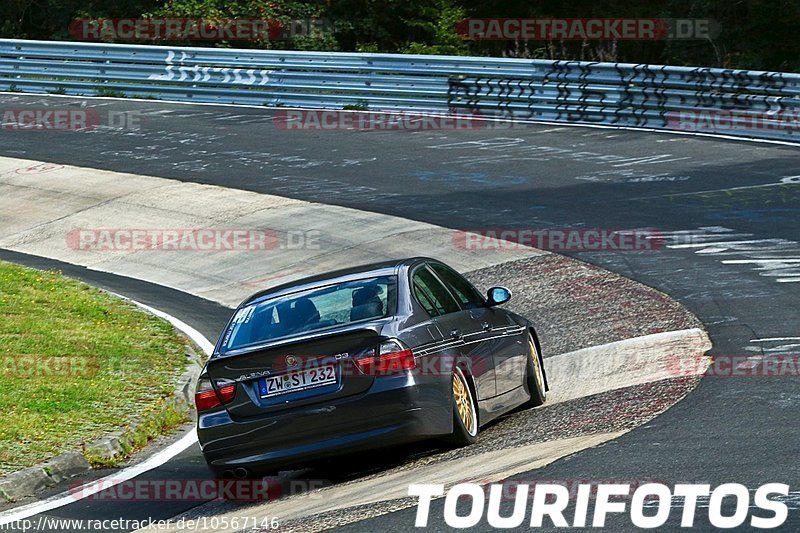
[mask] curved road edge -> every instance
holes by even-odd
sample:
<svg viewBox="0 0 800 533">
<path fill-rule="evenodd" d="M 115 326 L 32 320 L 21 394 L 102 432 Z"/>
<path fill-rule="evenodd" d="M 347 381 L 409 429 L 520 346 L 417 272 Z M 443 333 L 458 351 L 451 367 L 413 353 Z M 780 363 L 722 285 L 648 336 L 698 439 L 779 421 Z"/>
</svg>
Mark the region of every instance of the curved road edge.
<svg viewBox="0 0 800 533">
<path fill-rule="evenodd" d="M 573 437 L 551 439 L 511 448 L 501 448 L 473 455 L 407 468 L 398 468 L 381 474 L 327 487 L 244 509 L 232 508 L 214 501 L 172 518 L 171 528 L 166 529 L 160 525 L 139 530 L 145 532 L 166 531 L 192 531 L 201 517 L 214 517 L 215 531 L 234 532 L 239 530 L 233 524 L 241 523 L 244 515 L 252 523 L 266 523 L 277 517 L 283 526 L 287 521 L 305 532 L 326 530 L 331 524 L 324 522 L 332 513 L 337 515 L 337 526 L 375 517 L 415 505 L 416 501 L 407 497 L 409 484 L 442 484 L 446 490 L 459 483 L 478 483 L 482 485 L 498 482 L 517 474 L 542 468 L 564 457 L 611 441 L 633 429 L 629 428 L 620 431 L 593 432 Z M 555 396 L 548 399 L 547 407 L 559 403 L 643 384 L 675 379 L 675 369 L 681 367 L 683 378 L 702 376 L 711 360 L 704 354 L 712 346 L 704 330 L 692 329 L 661 333 L 595 346 L 549 358 L 548 374 Z"/>
<path fill-rule="evenodd" d="M 83 168 L 44 164 L 34 161 L 0 158 L 0 204 L 20 215 L 0 231 L 0 246 L 73 264 L 87 266 L 96 271 L 142 279 L 171 290 L 216 300 L 230 306 L 262 285 L 295 279 L 310 273 L 309 263 L 317 270 L 331 269 L 379 259 L 406 256 L 412 248 L 416 255 L 434 255 L 479 278 L 484 271 L 520 270 L 545 263 L 558 265 L 558 283 L 565 287 L 576 280 L 563 272 L 614 276 L 642 289 L 655 304 L 638 320 L 647 321 L 662 310 L 666 296 L 632 281 L 571 259 L 533 249 L 487 256 L 454 247 L 452 231 L 438 226 L 357 210 L 211 186 Z M 180 251 L 152 250 L 119 250 L 112 253 L 81 249 L 75 238 L 75 229 L 134 228 L 188 228 L 209 227 L 270 228 L 279 237 L 295 232 L 326 231 L 317 248 L 282 249 L 264 262 L 264 255 L 243 251 L 228 251 L 224 254 L 193 254 L 191 262 L 184 261 Z M 700 322 L 677 303 L 682 319 L 670 324 L 692 339 L 690 348 L 649 341 L 666 360 L 678 353 L 677 367 L 664 367 L 659 375 L 642 362 L 628 364 L 619 358 L 616 369 L 628 366 L 619 376 L 639 376 L 638 381 L 702 374 L 702 366 L 688 364 L 696 373 L 687 373 L 681 354 L 691 363 L 702 360 L 709 339 L 696 327 Z M 567 294 L 555 306 L 559 310 L 551 315 L 540 313 L 535 301 L 527 303 L 521 311 L 545 322 L 568 316 L 573 309 L 587 305 L 587 301 Z M 561 382 L 573 388 L 587 369 L 597 371 L 598 360 L 592 365 L 580 364 L 565 372 Z M 562 347 L 547 351 L 549 355 L 557 352 L 566 369 L 578 358 L 591 358 L 596 351 L 591 348 L 569 358 Z M 598 373 L 609 379 L 594 392 L 629 386 L 637 380 L 615 382 L 616 371 Z M 521 293 L 547 281 L 547 277 L 528 277 L 517 281 L 522 284 Z M 613 300 L 626 291 L 607 294 L 602 287 L 590 296 L 597 300 Z M 609 355 L 630 353 L 617 344 L 596 359 L 613 362 Z M 582 338 L 584 348 L 605 336 Z M 573 389 L 565 398 L 584 396 L 579 389 Z M 576 439 L 585 448 L 593 439 Z M 610 326 L 604 339 L 615 339 Z M 665 332 L 653 328 L 646 333 L 657 335 Z"/>
</svg>

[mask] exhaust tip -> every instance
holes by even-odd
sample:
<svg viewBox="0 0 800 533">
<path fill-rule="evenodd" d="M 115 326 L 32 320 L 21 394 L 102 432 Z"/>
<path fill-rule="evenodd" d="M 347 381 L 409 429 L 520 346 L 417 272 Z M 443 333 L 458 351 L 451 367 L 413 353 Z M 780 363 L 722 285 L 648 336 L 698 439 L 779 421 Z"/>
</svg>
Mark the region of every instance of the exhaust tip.
<svg viewBox="0 0 800 533">
<path fill-rule="evenodd" d="M 222 474 L 223 479 L 233 479 L 235 476 L 235 472 L 232 470 L 224 470 Z"/>
<path fill-rule="evenodd" d="M 241 467 L 234 469 L 234 476 L 238 479 L 244 479 L 248 477 L 249 476 L 249 472 L 246 468 L 242 467 Z"/>
</svg>

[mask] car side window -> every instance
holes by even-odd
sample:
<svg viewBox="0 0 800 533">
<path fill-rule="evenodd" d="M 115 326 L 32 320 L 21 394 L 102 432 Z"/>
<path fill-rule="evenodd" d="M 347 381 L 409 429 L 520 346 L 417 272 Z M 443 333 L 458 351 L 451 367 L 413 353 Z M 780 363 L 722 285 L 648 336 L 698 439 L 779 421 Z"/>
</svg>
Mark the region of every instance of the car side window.
<svg viewBox="0 0 800 533">
<path fill-rule="evenodd" d="M 415 297 L 428 313 L 432 317 L 438 316 L 449 313 L 460 311 L 458 304 L 442 283 L 435 277 L 431 271 L 423 267 L 416 270 L 412 277 L 412 284 Z"/>
<path fill-rule="evenodd" d="M 431 267 L 458 299 L 463 309 L 472 309 L 485 306 L 485 301 L 478 291 L 464 278 L 459 274 L 450 268 L 440 264 L 431 264 Z"/>
</svg>

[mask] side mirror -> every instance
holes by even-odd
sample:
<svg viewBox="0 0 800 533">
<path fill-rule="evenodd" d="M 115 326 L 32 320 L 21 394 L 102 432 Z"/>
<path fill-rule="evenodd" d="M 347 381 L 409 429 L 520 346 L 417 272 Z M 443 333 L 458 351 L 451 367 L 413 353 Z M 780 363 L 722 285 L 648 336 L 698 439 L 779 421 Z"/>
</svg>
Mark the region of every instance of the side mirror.
<svg viewBox="0 0 800 533">
<path fill-rule="evenodd" d="M 492 287 L 487 291 L 487 306 L 494 306 L 503 304 L 507 302 L 511 299 L 512 294 L 510 290 L 504 287 L 500 286 Z"/>
</svg>

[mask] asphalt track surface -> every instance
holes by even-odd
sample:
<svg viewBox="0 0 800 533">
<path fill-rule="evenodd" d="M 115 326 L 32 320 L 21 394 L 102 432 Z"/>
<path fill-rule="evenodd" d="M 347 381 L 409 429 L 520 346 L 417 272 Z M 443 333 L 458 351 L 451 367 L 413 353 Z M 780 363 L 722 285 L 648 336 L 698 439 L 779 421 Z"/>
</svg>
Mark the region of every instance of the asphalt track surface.
<svg viewBox="0 0 800 533">
<path fill-rule="evenodd" d="M 500 228 L 656 228 L 669 237 L 666 248 L 649 252 L 591 252 L 572 255 L 662 290 L 688 307 L 707 325 L 715 356 L 800 356 L 800 222 L 800 186 L 796 179 L 800 154 L 796 147 L 660 133 L 545 125 L 508 129 L 485 128 L 472 131 L 323 132 L 276 129 L 269 109 L 177 105 L 164 103 L 0 95 L 3 108 L 95 106 L 103 117 L 109 111 L 129 111 L 139 129 L 100 128 L 81 133 L 0 131 L 0 155 L 207 183 L 397 215 L 457 229 Z M 753 489 L 767 482 L 788 483 L 794 492 L 800 485 L 800 445 L 796 431 L 800 392 L 797 373 L 776 377 L 707 377 L 690 396 L 648 424 L 602 447 L 587 450 L 518 479 L 565 480 L 659 480 L 665 483 L 742 483 Z M 348 526 L 353 531 L 413 529 L 414 508 Z M 783 531 L 800 529 L 800 510 L 795 496 Z M 169 298 L 154 294 L 148 303 L 169 312 Z M 431 525 L 442 524 L 441 502 L 432 504 Z M 734 246 L 697 246 L 702 242 L 747 241 Z M 631 529 L 624 517 L 607 523 L 616 530 Z M 201 332 L 214 332 L 215 325 L 200 326 Z M 175 314 L 193 325 L 183 311 Z"/>
</svg>

